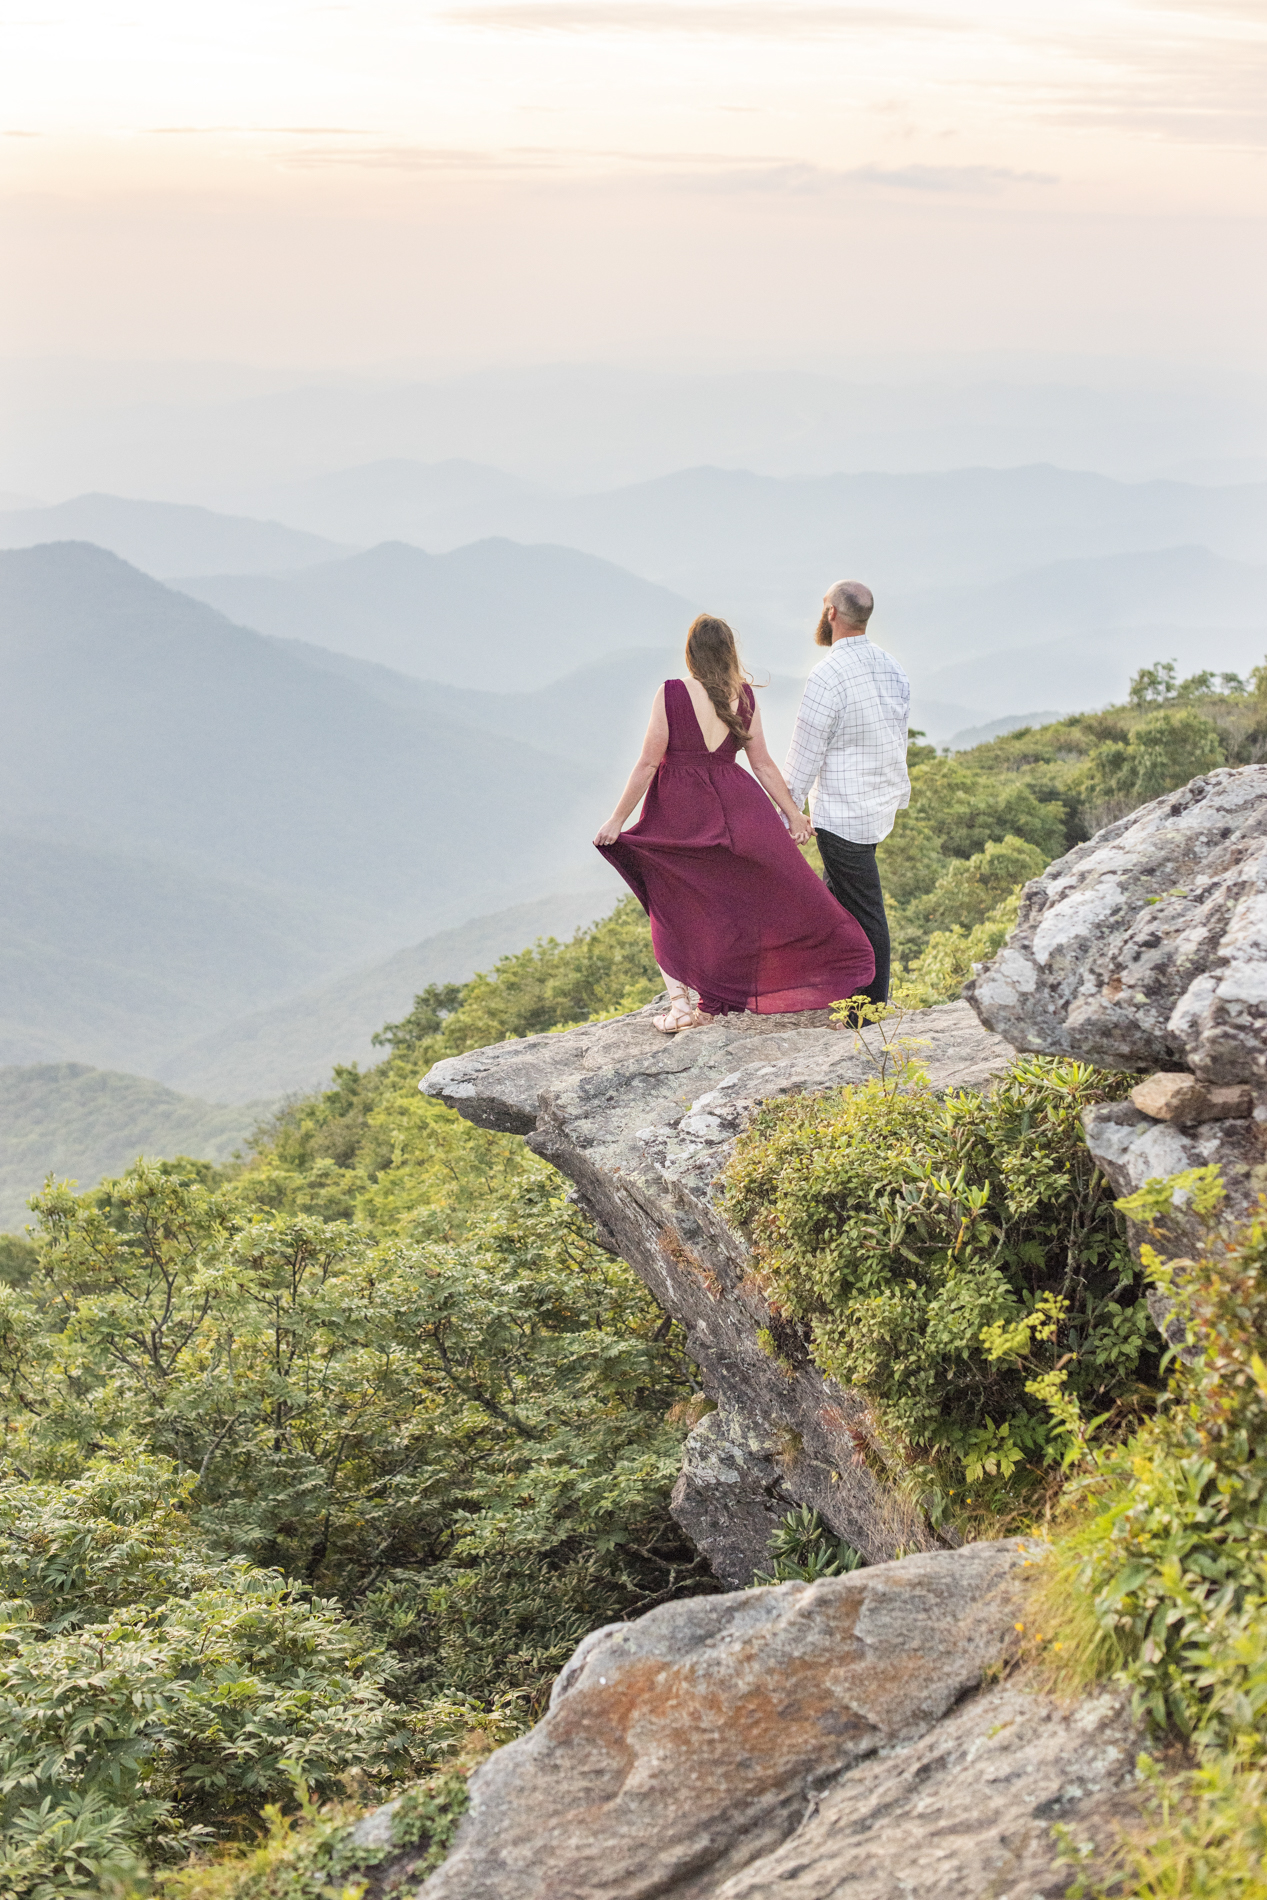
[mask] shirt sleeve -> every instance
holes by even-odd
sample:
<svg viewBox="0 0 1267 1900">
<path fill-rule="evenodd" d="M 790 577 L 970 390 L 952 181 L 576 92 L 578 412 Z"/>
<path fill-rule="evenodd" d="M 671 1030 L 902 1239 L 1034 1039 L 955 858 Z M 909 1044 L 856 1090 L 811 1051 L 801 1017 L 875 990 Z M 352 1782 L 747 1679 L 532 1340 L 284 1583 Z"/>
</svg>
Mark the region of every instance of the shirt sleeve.
<svg viewBox="0 0 1267 1900">
<path fill-rule="evenodd" d="M 840 708 L 837 695 L 824 680 L 811 675 L 807 681 L 784 771 L 784 775 L 794 803 L 800 809 L 820 772 L 839 718 Z"/>
</svg>

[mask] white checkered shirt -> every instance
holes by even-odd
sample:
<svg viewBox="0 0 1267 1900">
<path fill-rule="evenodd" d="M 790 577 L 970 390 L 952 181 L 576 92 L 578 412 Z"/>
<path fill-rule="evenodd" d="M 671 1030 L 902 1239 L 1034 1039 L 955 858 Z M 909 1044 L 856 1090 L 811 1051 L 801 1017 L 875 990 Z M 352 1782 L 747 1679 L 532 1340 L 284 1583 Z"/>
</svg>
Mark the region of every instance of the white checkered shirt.
<svg viewBox="0 0 1267 1900">
<path fill-rule="evenodd" d="M 858 844 L 878 843 L 891 832 L 897 810 L 910 802 L 910 780 L 905 766 L 911 685 L 900 664 L 862 635 L 839 640 L 809 674 L 784 772 L 794 802 L 800 807 L 809 793 L 814 826 Z"/>
</svg>

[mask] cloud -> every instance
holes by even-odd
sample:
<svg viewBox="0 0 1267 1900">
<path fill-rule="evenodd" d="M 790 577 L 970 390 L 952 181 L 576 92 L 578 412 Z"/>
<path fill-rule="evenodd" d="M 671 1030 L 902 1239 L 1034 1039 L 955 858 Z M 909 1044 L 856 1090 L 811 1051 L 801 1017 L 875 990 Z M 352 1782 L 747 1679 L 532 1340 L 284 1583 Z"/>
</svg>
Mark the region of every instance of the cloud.
<svg viewBox="0 0 1267 1900">
<path fill-rule="evenodd" d="M 833 192 L 886 190 L 927 195 L 993 195 L 1016 186 L 1050 186 L 1060 181 L 1053 173 L 984 165 L 867 165 L 846 169 L 833 169 L 775 155 L 741 158 L 718 152 L 638 152 L 546 146 L 530 146 L 484 150 L 377 144 L 362 146 L 337 145 L 292 149 L 280 154 L 288 164 L 303 167 L 350 166 L 418 173 L 517 176 L 612 180 L 618 178 L 709 192 L 819 196 Z"/>
<path fill-rule="evenodd" d="M 994 192 L 1012 185 L 1051 185 L 1060 182 L 1054 173 L 982 165 L 946 166 L 913 164 L 894 168 L 870 165 L 835 174 L 841 181 L 921 192 Z"/>
<path fill-rule="evenodd" d="M 347 136 L 362 137 L 373 136 L 371 129 L 341 126 L 266 126 L 242 124 L 226 125 L 189 125 L 148 126 L 145 131 L 151 136 L 204 135 L 231 133 L 253 136 Z"/>
<path fill-rule="evenodd" d="M 896 30 L 957 31 L 965 24 L 960 19 L 929 13 L 897 11 L 874 6 L 778 4 L 778 0 L 742 0 L 730 5 L 697 4 L 690 0 L 588 0 L 511 0 L 511 4 L 481 4 L 451 9 L 439 16 L 449 24 L 503 32 L 534 33 L 600 33 L 681 34 L 685 36 L 796 39 L 832 38 L 854 32 L 892 32 Z"/>
<path fill-rule="evenodd" d="M 913 164 L 891 167 L 874 164 L 839 170 L 793 161 L 774 161 L 767 163 L 724 161 L 718 164 L 673 172 L 672 181 L 679 188 L 695 188 L 713 192 L 821 196 L 840 192 L 886 190 L 918 194 L 971 196 L 994 195 L 1013 186 L 1052 185 L 1060 182 L 1054 174 L 983 165 L 946 166 Z"/>
<path fill-rule="evenodd" d="M 1267 26 L 1267 0 L 1144 0 L 1145 10 L 1188 14 L 1204 23 L 1215 17 L 1233 18 Z"/>
<path fill-rule="evenodd" d="M 1178 143 L 1195 143 L 1227 149 L 1260 150 L 1267 145 L 1267 38 L 1241 35 L 1233 41 L 1179 34 L 1128 46 L 1109 44 L 1081 49 L 1096 70 L 1074 82 L 1058 83 L 1033 95 L 1032 115 L 1054 124 L 1119 128 Z"/>
</svg>

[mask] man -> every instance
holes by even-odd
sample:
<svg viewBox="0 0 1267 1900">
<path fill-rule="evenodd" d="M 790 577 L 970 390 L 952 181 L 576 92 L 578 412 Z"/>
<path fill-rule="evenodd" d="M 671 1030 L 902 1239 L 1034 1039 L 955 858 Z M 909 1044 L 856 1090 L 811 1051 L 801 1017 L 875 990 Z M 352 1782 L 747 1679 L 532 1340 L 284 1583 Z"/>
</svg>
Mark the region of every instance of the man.
<svg viewBox="0 0 1267 1900">
<path fill-rule="evenodd" d="M 909 803 L 910 783 L 906 765 L 910 695 L 909 679 L 895 660 L 870 642 L 866 630 L 875 603 L 869 589 L 860 583 L 842 580 L 827 590 L 815 641 L 832 649 L 809 674 L 785 768 L 786 783 L 798 808 L 808 796 L 829 890 L 861 926 L 875 950 L 875 977 L 865 994 L 876 1003 L 887 1002 L 890 971 L 890 939 L 876 859 L 876 847 L 892 830 L 897 810 Z"/>
</svg>

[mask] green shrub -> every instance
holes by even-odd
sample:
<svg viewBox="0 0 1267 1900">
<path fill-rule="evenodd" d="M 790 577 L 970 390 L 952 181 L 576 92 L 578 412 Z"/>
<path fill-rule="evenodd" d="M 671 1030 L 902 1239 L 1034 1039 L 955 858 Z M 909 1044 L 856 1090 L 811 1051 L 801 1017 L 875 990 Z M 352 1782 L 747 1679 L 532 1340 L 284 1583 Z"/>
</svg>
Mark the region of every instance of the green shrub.
<svg viewBox="0 0 1267 1900">
<path fill-rule="evenodd" d="M 48 1240 L 38 1284 L 44 1324 L 31 1324 L 34 1301 L 9 1291 L 7 1365 L 15 1453 L 35 1475 L 72 1476 L 103 1438 L 131 1438 L 195 1479 L 188 1509 L 201 1537 L 223 1555 L 244 1554 L 350 1606 L 409 1661 L 411 1693 L 493 1695 L 502 1687 L 540 1689 L 587 1627 L 703 1578 L 666 1514 L 684 1429 L 664 1416 L 690 1390 L 679 1342 L 664 1337 L 663 1316 L 628 1268 L 597 1247 L 540 1162 L 515 1198 L 469 1224 L 461 1242 L 376 1242 L 369 1231 L 304 1215 L 254 1213 L 239 1188 L 210 1189 L 149 1166 L 82 1197 L 57 1188 L 37 1199 Z"/>
<path fill-rule="evenodd" d="M 1068 1497 L 1066 1527 L 1046 1588 L 1051 1635 L 1068 1644 L 1068 1667 L 1090 1677 L 1124 1669 L 1144 1710 L 1156 1723 L 1255 1760 L 1267 1760 L 1267 1215 L 1260 1215 L 1237 1235 L 1212 1234 L 1204 1258 L 1171 1269 L 1152 1262 L 1153 1277 L 1175 1296 L 1198 1360 L 1174 1360 L 1165 1404 L 1127 1443 L 1102 1451 Z M 1175 1185 L 1188 1198 L 1205 1183 L 1179 1176 L 1122 1204 L 1138 1216 L 1155 1214 Z"/>
<path fill-rule="evenodd" d="M 334 1900 L 364 1893 L 367 1884 L 388 1875 L 392 1892 L 411 1890 L 443 1860 L 468 1802 L 464 1775 L 450 1771 L 408 1788 L 395 1798 L 373 1843 L 356 1837 L 357 1810 L 347 1801 L 320 1808 L 301 1784 L 298 1815 L 270 1804 L 264 1811 L 266 1834 L 256 1845 L 207 1860 L 202 1858 L 159 1879 L 159 1892 L 176 1900 Z"/>
<path fill-rule="evenodd" d="M 817 1512 L 806 1506 L 801 1506 L 785 1515 L 771 1537 L 769 1548 L 772 1567 L 769 1573 L 755 1573 L 750 1587 L 794 1581 L 812 1582 L 824 1577 L 846 1574 L 864 1565 L 862 1554 L 842 1539 L 834 1537 L 822 1523 Z"/>
<path fill-rule="evenodd" d="M 971 929 L 985 921 L 1002 901 L 1014 895 L 1025 882 L 1040 875 L 1049 860 L 1038 847 L 1012 835 L 987 843 L 982 850 L 952 865 L 921 905 L 930 925 L 936 930 Z"/>
<path fill-rule="evenodd" d="M 1267 1900 L 1267 1775 L 1226 1758 L 1212 1757 L 1192 1772 L 1167 1775 L 1146 1755 L 1139 1761 L 1150 1791 L 1141 1824 L 1130 1829 L 1104 1856 L 1117 1868 L 1107 1886 L 1078 1880 L 1068 1889 L 1068 1900 L 1129 1895 L 1132 1900 Z M 1067 1830 L 1057 1829 L 1064 1837 L 1065 1857 L 1075 1867 L 1082 1858 L 1081 1846 Z"/>
<path fill-rule="evenodd" d="M 1067 1408 L 1069 1399 L 1103 1414 L 1146 1403 L 1157 1366 L 1156 1338 L 1144 1304 L 1142 1275 L 1129 1255 L 1108 1188 L 1086 1149 L 1079 1118 L 1083 1106 L 1124 1094 L 1129 1081 L 1068 1062 L 1023 1057 L 989 1093 L 935 1094 L 879 1080 L 832 1095 L 768 1104 L 739 1142 L 726 1177 L 727 1209 L 751 1234 L 759 1278 L 777 1310 L 801 1323 L 812 1358 L 824 1372 L 869 1396 L 882 1454 L 916 1467 L 933 1518 L 1015 1512 L 1031 1504 L 1082 1429 Z"/>
<path fill-rule="evenodd" d="M 1221 1188 L 1217 1169 L 1202 1169 L 1148 1185 L 1120 1206 L 1140 1221 L 1163 1222 L 1175 1205 L 1208 1218 L 1208 1239 L 1200 1259 L 1164 1265 L 1145 1248 L 1145 1263 L 1186 1330 L 1186 1357 L 1172 1356 L 1168 1390 L 1158 1409 L 1127 1442 L 1091 1451 L 1061 1503 L 1053 1555 L 1038 1567 L 1027 1635 L 1057 1687 L 1065 1690 L 1110 1675 L 1134 1687 L 1137 1709 L 1161 1732 L 1179 1733 L 1197 1753 L 1197 1768 L 1170 1774 L 1144 1760 L 1153 1791 L 1150 1813 L 1118 1846 L 1115 1877 L 1106 1888 L 1079 1882 L 1070 1894 L 1130 1893 L 1144 1900 L 1265 1900 L 1267 1852 L 1267 1210 L 1236 1233 L 1213 1225 Z"/>
</svg>

